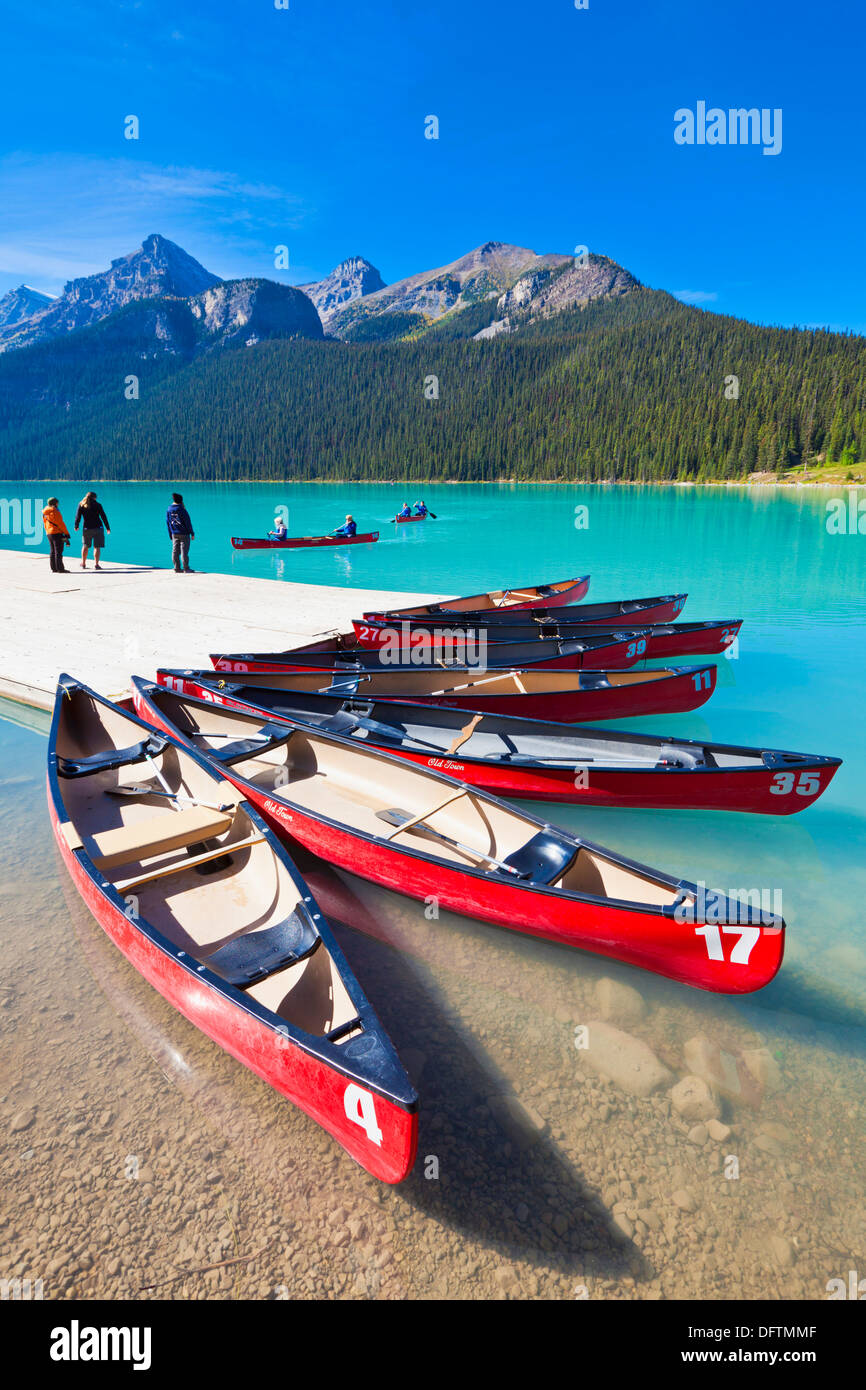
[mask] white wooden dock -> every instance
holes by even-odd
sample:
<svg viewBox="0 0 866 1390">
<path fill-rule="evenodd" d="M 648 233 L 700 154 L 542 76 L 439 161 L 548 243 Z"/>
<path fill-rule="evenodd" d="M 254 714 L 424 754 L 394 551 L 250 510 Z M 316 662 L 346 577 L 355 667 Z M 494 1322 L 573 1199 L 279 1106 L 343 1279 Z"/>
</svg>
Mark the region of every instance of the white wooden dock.
<svg viewBox="0 0 866 1390">
<path fill-rule="evenodd" d="M 214 573 L 179 575 L 168 569 L 104 563 L 102 571 L 80 569 L 77 559 L 67 559 L 68 573 L 57 575 L 50 572 L 46 555 L 0 549 L 0 695 L 47 709 L 53 702 L 58 673 L 65 670 L 109 696 L 124 693 L 131 674 L 152 676 L 157 666 L 209 667 L 211 652 L 278 650 L 351 628 L 351 620 L 365 609 L 395 607 L 443 597 L 439 595 L 322 586 Z"/>
</svg>

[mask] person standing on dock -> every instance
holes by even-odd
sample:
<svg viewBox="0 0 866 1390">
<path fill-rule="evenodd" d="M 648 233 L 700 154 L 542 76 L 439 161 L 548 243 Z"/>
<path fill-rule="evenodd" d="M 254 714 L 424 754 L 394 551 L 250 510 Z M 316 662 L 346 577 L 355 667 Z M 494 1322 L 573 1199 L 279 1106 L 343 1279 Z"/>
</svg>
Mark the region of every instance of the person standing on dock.
<svg viewBox="0 0 866 1390">
<path fill-rule="evenodd" d="M 69 543 L 71 538 L 59 508 L 59 500 L 55 497 L 50 497 L 43 511 L 43 524 L 50 546 L 50 568 L 52 572 L 63 573 L 67 572 L 63 563 L 64 555 L 64 547 Z"/>
<path fill-rule="evenodd" d="M 105 533 L 111 534 L 107 516 L 102 506 L 98 501 L 95 492 L 89 490 L 79 504 L 74 521 L 75 531 L 82 524 L 83 543 L 82 547 L 81 568 L 85 569 L 91 543 L 94 548 L 94 567 L 99 571 L 101 550 L 105 545 Z"/>
<path fill-rule="evenodd" d="M 192 573 L 189 563 L 189 547 L 194 535 L 191 519 L 183 504 L 182 494 L 172 493 L 172 502 L 166 513 L 167 528 L 172 541 L 172 559 L 175 572 Z"/>
</svg>

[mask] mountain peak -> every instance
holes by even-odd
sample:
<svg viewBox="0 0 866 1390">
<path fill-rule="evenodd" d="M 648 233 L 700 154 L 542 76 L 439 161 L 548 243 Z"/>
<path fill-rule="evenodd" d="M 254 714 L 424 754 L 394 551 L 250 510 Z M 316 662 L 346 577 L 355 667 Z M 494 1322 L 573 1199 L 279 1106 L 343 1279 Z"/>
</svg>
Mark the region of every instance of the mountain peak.
<svg viewBox="0 0 866 1390">
<path fill-rule="evenodd" d="M 369 295 L 385 288 L 385 284 L 377 268 L 362 256 L 352 256 L 341 262 L 324 280 L 304 285 L 300 287 L 312 301 L 318 311 L 326 331 L 337 312 L 349 302 Z"/>
<path fill-rule="evenodd" d="M 42 339 L 56 337 L 101 320 L 133 301 L 160 297 L 189 298 L 221 283 L 220 278 L 210 273 L 181 247 L 156 232 L 146 237 L 138 249 L 112 261 L 108 270 L 69 281 L 59 297 L 31 310 L 15 319 L 0 319 L 0 347 L 20 347 Z"/>
<path fill-rule="evenodd" d="M 39 315 L 53 303 L 52 297 L 23 283 L 0 298 L 0 337 L 3 330 L 17 331 L 17 327 L 34 316 Z"/>
</svg>

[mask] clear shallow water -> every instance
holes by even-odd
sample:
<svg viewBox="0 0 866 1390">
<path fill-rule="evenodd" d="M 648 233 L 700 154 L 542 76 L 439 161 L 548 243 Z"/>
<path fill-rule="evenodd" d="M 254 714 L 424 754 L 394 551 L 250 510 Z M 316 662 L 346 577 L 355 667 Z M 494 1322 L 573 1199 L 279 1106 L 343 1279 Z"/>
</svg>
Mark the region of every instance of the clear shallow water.
<svg viewBox="0 0 866 1390">
<path fill-rule="evenodd" d="M 343 944 L 419 1086 L 422 1106 L 421 1155 L 439 1158 L 440 1178 L 425 1180 L 422 1163 L 408 1183 L 386 1195 L 314 1126 L 180 1020 L 117 955 L 59 876 L 43 805 L 44 736 L 0 722 L 0 841 L 4 850 L 0 1087 L 1 1178 L 7 1224 L 0 1228 L 0 1276 L 45 1277 L 47 1296 L 133 1296 L 154 1281 L 153 1296 L 248 1296 L 571 1297 L 583 1285 L 592 1297 L 825 1297 L 826 1281 L 864 1263 L 866 1223 L 862 1176 L 866 1083 L 866 959 L 861 908 L 866 892 L 866 786 L 862 722 L 866 537 L 827 535 L 823 494 L 662 489 L 441 489 L 424 495 L 441 520 L 388 543 L 352 551 L 346 583 L 457 591 L 592 571 L 591 600 L 689 589 L 685 618 L 745 616 L 737 660 L 720 660 L 720 689 L 697 714 L 632 722 L 634 728 L 840 754 L 846 762 L 825 797 L 796 819 L 684 813 L 544 811 L 546 815 L 659 867 L 726 888 L 780 888 L 789 931 L 786 959 L 777 982 L 749 1000 L 724 1000 L 451 916 L 427 923 L 418 904 L 308 865 L 324 907 L 349 924 Z M 698 1035 L 737 1063 L 763 1049 L 778 1069 L 755 1091 L 722 1095 L 718 1109 L 730 1133 L 718 1142 L 672 1110 L 666 1089 L 643 1099 L 593 1075 L 573 1046 L 574 1028 L 604 1012 L 603 976 L 638 992 L 612 1019 L 679 1077 L 688 1072 L 687 1044 Z M 213 517 L 213 568 L 233 564 L 216 540 L 260 497 L 275 501 L 273 489 L 184 490 L 191 507 Z M 344 556 L 305 556 L 286 576 L 337 583 Z M 292 516 L 303 496 L 330 522 L 338 489 L 293 490 Z M 101 490 L 113 524 L 145 489 Z M 157 561 L 158 531 L 141 532 L 129 560 Z M 394 490 L 361 488 L 349 500 L 361 524 L 367 519 L 355 497 L 392 499 Z M 272 557 L 238 557 L 250 573 L 271 574 Z M 589 503 L 590 530 L 573 532 L 573 506 Z M 130 1153 L 149 1180 L 125 1176 Z M 738 1158 L 739 1178 L 723 1175 L 728 1155 Z M 35 1117 L 23 1131 L 11 1124 L 31 1108 Z M 208 1271 L 205 1266 L 238 1256 L 244 1262 Z"/>
</svg>

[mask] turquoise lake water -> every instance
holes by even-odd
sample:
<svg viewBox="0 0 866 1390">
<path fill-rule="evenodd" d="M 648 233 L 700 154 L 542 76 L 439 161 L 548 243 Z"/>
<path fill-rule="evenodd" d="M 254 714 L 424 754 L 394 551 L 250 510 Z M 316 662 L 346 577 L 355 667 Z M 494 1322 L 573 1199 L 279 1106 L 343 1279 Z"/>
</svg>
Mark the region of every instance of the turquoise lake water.
<svg viewBox="0 0 866 1390">
<path fill-rule="evenodd" d="M 866 536 L 827 531 L 828 491 L 784 489 L 438 487 L 422 494 L 439 519 L 398 530 L 386 522 L 405 498 L 397 487 L 184 486 L 197 534 L 192 563 L 198 569 L 339 585 L 458 593 L 592 573 L 589 601 L 689 591 L 683 619 L 744 618 L 734 659 L 718 658 L 719 684 L 710 702 L 693 714 L 630 721 L 624 728 L 837 755 L 845 762 L 824 797 L 798 817 L 537 807 L 540 814 L 659 868 L 729 890 L 778 890 L 788 927 L 785 962 L 777 979 L 758 995 L 734 1001 L 663 983 L 642 973 L 445 914 L 434 926 L 410 900 L 354 882 L 387 947 L 353 931 L 344 945 L 420 1086 L 423 1153 L 442 1154 L 448 1182 L 411 1181 L 388 1204 L 319 1131 L 194 1032 L 112 952 L 57 871 L 43 806 L 44 720 L 10 722 L 16 711 L 0 707 L 0 838 L 7 870 L 0 887 L 8 931 L 0 952 L 9 1043 L 3 1066 L 8 1109 L 36 1106 L 35 1125 L 0 1152 L 17 1230 L 5 1243 L 8 1267 L 40 1274 L 50 1256 L 67 1262 L 53 1278 L 58 1289 L 128 1297 L 140 1266 L 211 1261 L 212 1168 L 219 1163 L 243 1248 L 259 1248 L 259 1210 L 270 1210 L 275 1233 L 296 1224 L 298 1258 L 292 1271 L 268 1253 L 237 1291 L 258 1298 L 283 1285 L 329 1297 L 355 1289 L 358 1261 L 381 1268 L 381 1296 L 498 1297 L 503 1261 L 519 1271 L 521 1296 L 570 1297 L 575 1275 L 613 1280 L 591 1296 L 642 1296 L 650 1283 L 667 1297 L 824 1297 L 825 1280 L 854 1267 L 866 1236 L 861 1142 L 866 1124 L 866 738 Z M 646 1013 L 629 1027 L 681 1075 L 686 1041 L 699 1033 L 734 1056 L 760 1045 L 778 1059 L 782 1082 L 755 1109 L 728 1098 L 721 1113 L 734 1132 L 723 1144 L 743 1159 L 743 1182 L 721 1184 L 713 1141 L 694 1139 L 661 1102 L 636 1100 L 576 1076 L 572 1024 L 596 1015 L 596 981 L 606 974 L 641 991 Z M 168 562 L 162 485 L 100 486 L 113 529 L 106 558 L 163 566 Z M 320 553 L 236 555 L 227 537 L 266 532 L 279 504 L 288 506 L 291 533 L 325 531 L 352 509 L 361 528 L 381 528 L 379 544 Z M 113 1171 L 117 1152 L 143 1152 L 156 1174 L 151 1218 L 125 1188 L 107 1191 L 106 1247 L 121 1253 L 106 1263 L 81 1215 L 92 1171 Z M 68 1214 L 67 1235 L 30 1225 L 33 1198 L 23 1164 L 63 1153 L 60 1189 L 45 1168 L 50 1201 Z M 520 1095 L 548 1126 L 539 1147 L 511 1150 L 495 1127 L 501 1093 Z M 580 1225 L 588 1191 L 624 1207 L 635 1245 L 604 1236 L 586 1246 Z M 335 1191 L 366 1222 L 367 1244 L 323 1259 Z M 197 1216 L 181 1216 L 170 1185 L 179 1171 L 190 1188 L 204 1184 Z M 42 484 L 24 495 L 40 502 L 55 492 L 70 523 L 80 489 Z M 785 1238 L 793 1262 L 766 1272 L 773 1237 Z M 696 1196 L 695 1214 L 674 1210 L 670 1192 L 685 1185 Z M 661 1232 L 635 1215 L 631 1200 L 663 1222 Z M 202 1230 L 195 1258 L 176 1244 Z M 133 1227 L 120 1246 L 111 1232 L 123 1218 Z M 70 1105 L 88 1133 L 70 1137 Z M 100 1138 L 90 1120 L 103 1112 L 112 1117 Z M 30 550 L 23 537 L 6 534 L 0 544 Z M 578 506 L 588 508 L 588 528 L 574 527 Z M 39 1018 L 51 1009 L 50 1047 Z"/>
<path fill-rule="evenodd" d="M 799 904 L 833 897 L 832 930 L 859 941 L 859 901 L 866 887 L 866 745 L 861 724 L 866 672 L 866 535 L 829 533 L 828 501 L 837 494 L 823 489 L 563 486 L 435 486 L 407 495 L 400 485 L 183 485 L 196 533 L 191 563 L 198 569 L 318 583 L 459 593 L 591 573 L 589 601 L 688 591 L 683 619 L 745 618 L 734 659 L 719 658 L 719 686 L 710 703 L 692 714 L 626 722 L 625 728 L 839 755 L 845 763 L 822 801 L 798 818 L 752 818 L 714 813 L 683 818 L 682 813 L 581 811 L 583 831 L 669 869 L 674 845 L 678 867 L 698 879 L 717 871 L 726 883 L 784 884 L 787 915 L 796 920 Z M 97 489 L 113 527 L 105 558 L 164 566 L 168 561 L 164 514 L 169 490 L 154 484 L 103 485 Z M 325 532 L 351 509 L 361 529 L 380 529 L 383 539 L 372 545 L 317 552 L 241 553 L 231 550 L 229 536 L 265 534 L 279 505 L 287 508 L 290 534 Z M 81 489 L 43 483 L 23 495 L 24 512 L 55 492 L 69 524 Z M 403 501 L 422 496 L 438 519 L 397 528 L 388 521 Z M 815 920 L 816 945 L 827 948 L 827 922 Z M 22 537 L 6 535 L 2 544 L 32 550 Z M 13 485 L 0 486 L 9 499 Z"/>
</svg>

